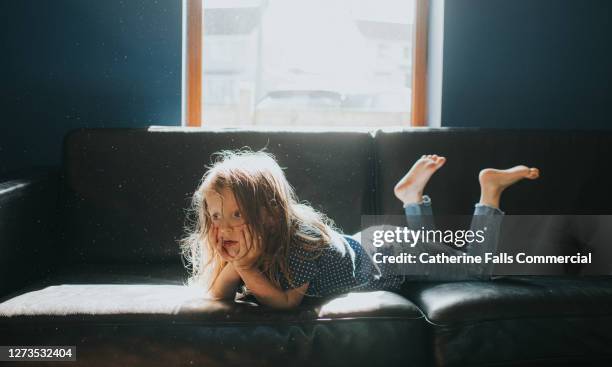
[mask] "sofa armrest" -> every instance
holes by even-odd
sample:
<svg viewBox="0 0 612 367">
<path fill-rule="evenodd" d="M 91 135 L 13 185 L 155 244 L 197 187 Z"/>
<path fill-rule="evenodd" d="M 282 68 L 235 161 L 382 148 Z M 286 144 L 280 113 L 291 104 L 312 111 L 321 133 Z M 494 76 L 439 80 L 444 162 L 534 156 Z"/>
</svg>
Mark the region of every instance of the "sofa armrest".
<svg viewBox="0 0 612 367">
<path fill-rule="evenodd" d="M 59 181 L 59 175 L 57 170 L 47 170 L 43 172 L 31 172 L 22 176 L 0 181 L 0 298 L 19 289 L 28 283 L 43 276 L 51 270 L 56 260 L 53 249 L 56 244 L 57 222 L 57 204 Z"/>
</svg>

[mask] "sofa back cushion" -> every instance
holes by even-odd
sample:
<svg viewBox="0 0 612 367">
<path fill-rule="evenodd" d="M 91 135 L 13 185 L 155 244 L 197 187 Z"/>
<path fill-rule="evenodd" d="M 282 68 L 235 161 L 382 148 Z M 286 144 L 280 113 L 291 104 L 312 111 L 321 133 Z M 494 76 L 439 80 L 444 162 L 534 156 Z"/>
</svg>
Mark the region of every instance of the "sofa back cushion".
<svg viewBox="0 0 612 367">
<path fill-rule="evenodd" d="M 447 157 L 446 165 L 433 176 L 426 189 L 425 193 L 430 195 L 434 204 L 434 214 L 450 215 L 455 214 L 472 214 L 474 204 L 479 200 L 480 192 L 478 173 L 483 167 L 507 168 L 520 164 L 538 167 L 542 176 L 533 182 L 520 182 L 503 193 L 501 208 L 509 214 L 612 214 L 612 196 L 609 191 L 612 186 L 612 174 L 610 167 L 612 156 L 612 132 L 516 130 L 488 129 L 428 129 L 424 130 L 380 131 L 376 134 L 377 178 L 378 212 L 386 214 L 402 214 L 402 204 L 393 196 L 393 187 L 419 157 L 425 154 L 438 154 Z"/>
<path fill-rule="evenodd" d="M 372 136 L 366 132 L 314 132 L 191 130 L 169 128 L 164 129 L 82 129 L 73 131 L 66 137 L 64 145 L 64 181 L 61 199 L 64 221 L 61 237 L 68 258 L 78 263 L 139 263 L 180 261 L 178 240 L 184 233 L 185 211 L 190 205 L 191 196 L 205 171 L 205 166 L 211 164 L 211 154 L 219 150 L 249 147 L 256 151 L 267 146 L 266 151 L 274 154 L 300 199 L 307 201 L 334 220 L 348 234 L 359 230 L 361 213 L 371 212 L 373 207 L 370 184 L 372 180 Z"/>
</svg>

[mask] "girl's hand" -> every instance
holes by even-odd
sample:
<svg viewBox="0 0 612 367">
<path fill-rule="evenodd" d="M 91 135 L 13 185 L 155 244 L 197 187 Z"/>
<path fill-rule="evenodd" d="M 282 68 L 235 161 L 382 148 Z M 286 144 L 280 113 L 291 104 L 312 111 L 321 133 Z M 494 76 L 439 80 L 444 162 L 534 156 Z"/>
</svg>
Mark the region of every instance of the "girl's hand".
<svg viewBox="0 0 612 367">
<path fill-rule="evenodd" d="M 209 231 L 208 235 L 208 239 L 209 243 L 213 245 L 213 246 L 220 255 L 222 259 L 226 261 L 231 262 L 235 259 L 235 254 L 231 254 L 227 251 L 223 245 L 223 238 L 219 236 L 219 229 L 217 226 L 213 226 L 213 228 Z"/>
<path fill-rule="evenodd" d="M 249 226 L 245 224 L 241 226 L 241 235 L 239 241 L 239 250 L 233 260 L 233 264 L 237 270 L 248 270 L 254 267 L 255 263 L 262 254 L 262 240 L 260 236 L 254 236 Z"/>
</svg>

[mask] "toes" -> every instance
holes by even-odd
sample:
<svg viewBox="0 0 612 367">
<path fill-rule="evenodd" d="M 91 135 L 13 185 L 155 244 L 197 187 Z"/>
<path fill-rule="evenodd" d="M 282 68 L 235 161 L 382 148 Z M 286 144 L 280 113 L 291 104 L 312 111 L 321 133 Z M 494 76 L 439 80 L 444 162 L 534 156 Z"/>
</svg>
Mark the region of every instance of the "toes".
<svg viewBox="0 0 612 367">
<path fill-rule="evenodd" d="M 435 157 L 434 161 L 437 166 L 438 166 L 442 165 L 445 161 L 445 157 L 439 156 L 435 156 Z"/>
<path fill-rule="evenodd" d="M 446 158 L 441 156 L 433 155 L 433 157 L 429 166 L 437 167 L 436 168 L 436 169 L 440 167 L 445 163 L 446 159 Z"/>
<path fill-rule="evenodd" d="M 442 158 L 444 157 L 440 156 L 439 156 L 435 154 L 431 154 L 427 155 L 424 155 L 420 158 L 425 158 L 433 161 L 437 163 L 441 157 Z"/>
<path fill-rule="evenodd" d="M 528 177 L 532 179 L 538 178 L 539 176 L 539 169 L 535 168 L 531 167 L 533 168 L 529 168 Z"/>
</svg>

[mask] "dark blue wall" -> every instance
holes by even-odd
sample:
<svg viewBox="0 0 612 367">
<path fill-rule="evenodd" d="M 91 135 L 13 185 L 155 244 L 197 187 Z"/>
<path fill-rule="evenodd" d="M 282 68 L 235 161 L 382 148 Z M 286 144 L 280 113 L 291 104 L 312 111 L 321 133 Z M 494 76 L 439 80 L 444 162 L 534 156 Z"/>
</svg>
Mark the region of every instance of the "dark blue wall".
<svg viewBox="0 0 612 367">
<path fill-rule="evenodd" d="M 0 45 L 4 51 L 0 63 L 0 175 L 26 167 L 59 164 L 62 137 L 68 130 L 78 127 L 138 127 L 150 125 L 178 125 L 180 120 L 181 48 L 181 2 L 176 0 L 113 0 L 97 1 L 75 0 L 15 0 L 0 2 L 0 13 L 3 17 Z M 448 0 L 445 6 L 444 62 L 443 71 L 442 124 L 448 126 L 586 128 L 611 128 L 609 110 L 612 105 L 612 0 Z"/>
<path fill-rule="evenodd" d="M 4 51 L 0 63 L 1 76 L 0 101 L 0 175 L 32 166 L 55 165 L 60 161 L 62 138 L 68 130 L 78 127 L 139 127 L 151 125 L 180 125 L 181 51 L 181 0 L 102 0 L 10 0 L 0 2 L 0 13 L 3 17 L 0 44 Z"/>
<path fill-rule="evenodd" d="M 442 126 L 512 127 L 525 128 L 579 128 L 588 129 L 611 128 L 612 88 L 612 0 L 446 0 L 445 5 L 444 56 L 442 98 Z"/>
</svg>

